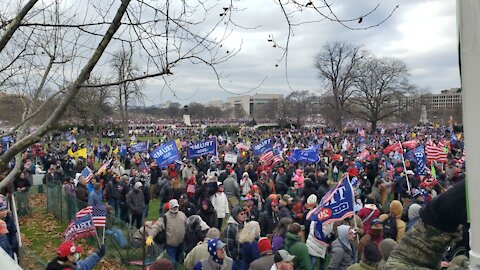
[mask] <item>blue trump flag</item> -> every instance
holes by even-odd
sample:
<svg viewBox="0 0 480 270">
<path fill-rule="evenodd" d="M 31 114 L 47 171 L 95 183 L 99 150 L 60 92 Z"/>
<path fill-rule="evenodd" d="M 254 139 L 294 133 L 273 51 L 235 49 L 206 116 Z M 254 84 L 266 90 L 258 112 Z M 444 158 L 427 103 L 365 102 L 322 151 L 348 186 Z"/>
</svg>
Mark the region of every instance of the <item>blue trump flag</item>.
<svg viewBox="0 0 480 270">
<path fill-rule="evenodd" d="M 311 221 L 318 221 L 319 223 L 326 224 L 342 220 L 348 217 L 353 216 L 354 212 L 354 194 L 353 189 L 348 178 L 348 173 L 344 175 L 341 181 L 324 196 L 318 206 L 307 214 L 307 219 Z"/>
<path fill-rule="evenodd" d="M 148 151 L 149 141 L 144 141 L 146 142 L 139 142 L 130 146 L 130 153 L 142 152 L 146 152 Z"/>
<path fill-rule="evenodd" d="M 414 162 L 416 166 L 415 167 L 414 171 L 415 175 L 426 175 L 427 173 L 427 165 L 426 167 L 427 161 L 425 153 L 424 148 L 424 147 L 423 145 L 415 148 L 409 151 L 405 154 L 405 158 L 410 160 Z"/>
<path fill-rule="evenodd" d="M 268 138 L 263 140 L 258 143 L 253 145 L 252 147 L 253 153 L 256 156 L 260 156 L 265 153 L 272 150 L 273 146 L 273 140 L 272 138 Z"/>
<path fill-rule="evenodd" d="M 318 163 L 320 159 L 319 156 L 319 145 L 315 145 L 317 146 L 313 146 L 306 149 L 295 149 L 292 153 L 289 158 L 288 158 L 290 162 L 294 163 L 298 162 L 311 163 Z"/>
<path fill-rule="evenodd" d="M 179 151 L 175 142 L 176 141 L 170 141 L 165 143 L 153 150 L 150 154 L 150 156 L 156 160 L 159 168 L 162 168 L 168 166 L 168 165 L 173 163 L 177 160 L 181 159 Z"/>
<path fill-rule="evenodd" d="M 192 158 L 198 157 L 204 155 L 211 154 L 215 156 L 217 155 L 217 141 L 215 137 L 213 138 L 195 143 L 191 143 L 188 147 L 187 152 L 187 158 L 191 159 Z"/>
</svg>

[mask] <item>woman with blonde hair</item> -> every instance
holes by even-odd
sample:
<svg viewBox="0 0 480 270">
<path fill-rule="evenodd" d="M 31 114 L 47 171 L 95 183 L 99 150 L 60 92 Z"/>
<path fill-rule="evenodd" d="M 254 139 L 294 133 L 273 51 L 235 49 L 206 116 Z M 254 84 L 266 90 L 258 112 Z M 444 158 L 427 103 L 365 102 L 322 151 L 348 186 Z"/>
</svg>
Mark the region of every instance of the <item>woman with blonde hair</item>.
<svg viewBox="0 0 480 270">
<path fill-rule="evenodd" d="M 251 263 L 260 257 L 258 246 L 258 240 L 260 236 L 260 227 L 258 221 L 249 221 L 240 232 L 238 237 L 238 241 L 240 245 L 241 251 L 241 263 L 240 270 L 248 270 Z"/>
</svg>

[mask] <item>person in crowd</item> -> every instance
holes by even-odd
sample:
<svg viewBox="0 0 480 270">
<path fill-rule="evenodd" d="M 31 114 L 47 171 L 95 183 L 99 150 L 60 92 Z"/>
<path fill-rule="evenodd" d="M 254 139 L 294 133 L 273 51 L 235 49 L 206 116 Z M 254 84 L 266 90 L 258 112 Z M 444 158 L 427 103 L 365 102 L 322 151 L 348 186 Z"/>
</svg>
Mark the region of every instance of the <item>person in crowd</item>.
<svg viewBox="0 0 480 270">
<path fill-rule="evenodd" d="M 288 251 L 284 250 L 279 250 L 274 252 L 274 264 L 271 269 L 272 270 L 293 270 L 294 268 L 294 264 L 293 260 L 295 259 L 295 256 L 291 255 Z"/>
<path fill-rule="evenodd" d="M 7 231 L 6 235 L 11 248 L 14 253 L 19 254 L 19 245 L 17 235 L 17 227 L 13 218 L 13 217 L 12 213 L 8 210 L 6 202 L 0 196 L 0 220 L 4 221 L 6 225 Z"/>
<path fill-rule="evenodd" d="M 202 220 L 200 216 L 196 215 L 193 215 L 187 218 L 187 222 L 185 238 L 184 242 L 185 244 L 185 253 L 187 253 L 191 251 L 197 244 L 203 241 L 209 228 L 209 226 Z"/>
<path fill-rule="evenodd" d="M 13 260 L 14 258 L 14 254 L 8 238 L 8 233 L 7 225 L 4 220 L 0 220 L 0 248 L 4 248 L 3 249 Z"/>
<path fill-rule="evenodd" d="M 232 214 L 229 218 L 226 227 L 224 231 L 224 237 L 226 244 L 226 251 L 228 256 L 234 260 L 235 264 L 239 266 L 242 257 L 241 252 L 239 248 L 238 237 L 239 232 L 243 228 L 246 217 L 242 207 L 238 205 L 232 209 Z"/>
<path fill-rule="evenodd" d="M 77 212 L 76 194 L 74 180 L 71 176 L 66 176 L 64 181 L 63 188 L 65 190 L 67 203 L 67 211 L 68 219 L 70 220 L 74 219 Z"/>
<path fill-rule="evenodd" d="M 218 228 L 218 221 L 217 214 L 210 200 L 209 199 L 205 199 L 201 201 L 201 206 L 197 213 L 202 219 L 202 220 L 206 222 L 209 227 L 211 228 L 213 227 Z"/>
<path fill-rule="evenodd" d="M 217 185 L 218 185 L 218 189 L 216 193 L 210 197 L 210 200 L 216 212 L 216 213 L 218 220 L 218 229 L 222 231 L 223 222 L 226 216 L 230 213 L 227 196 L 225 195 L 224 191 L 224 187 L 222 182 L 218 182 Z"/>
<path fill-rule="evenodd" d="M 347 270 L 376 270 L 383 259 L 382 254 L 377 245 L 373 244 L 369 244 L 365 246 L 362 258 L 359 263 L 356 263 L 348 267 Z"/>
<path fill-rule="evenodd" d="M 240 187 L 238 183 L 236 173 L 232 170 L 231 169 L 228 175 L 228 176 L 223 182 L 225 195 L 227 196 L 228 201 L 230 210 L 235 206 L 239 204 L 240 192 Z"/>
<path fill-rule="evenodd" d="M 260 173 L 260 176 L 256 184 L 258 186 L 260 194 L 262 197 L 262 198 L 264 202 L 272 193 L 272 189 L 266 172 L 264 171 Z"/>
<path fill-rule="evenodd" d="M 244 207 L 245 211 L 247 211 L 249 215 L 248 217 L 248 221 L 258 221 L 260 216 L 260 212 L 255 203 L 254 202 L 253 196 L 251 194 L 247 194 L 243 199 L 244 203 Z"/>
<path fill-rule="evenodd" d="M 403 206 L 401 202 L 397 200 L 393 200 L 390 205 L 390 210 L 389 214 L 382 214 L 379 218 L 383 223 L 383 230 L 384 238 L 390 238 L 394 239 L 398 244 L 403 237 L 404 237 L 406 229 L 406 223 L 401 220 L 403 210 Z"/>
<path fill-rule="evenodd" d="M 123 187 L 120 183 L 120 176 L 116 175 L 115 175 L 110 182 L 106 185 L 105 190 L 107 203 L 111 206 L 115 213 L 115 217 L 119 219 L 120 217 L 120 196 L 122 189 L 123 191 Z"/>
<path fill-rule="evenodd" d="M 56 252 L 57 256 L 47 264 L 46 270 L 59 270 L 63 269 L 80 270 L 92 270 L 98 264 L 105 254 L 105 246 L 101 246 L 99 250 L 93 253 L 83 260 L 80 260 L 81 253 L 83 250 L 83 248 L 74 244 L 74 243 L 69 241 L 65 241 L 59 245 Z"/>
<path fill-rule="evenodd" d="M 249 267 L 248 270 L 270 270 L 274 263 L 274 257 L 272 249 L 271 241 L 267 237 L 263 237 L 258 240 L 258 249 L 260 257 L 252 262 Z"/>
<path fill-rule="evenodd" d="M 408 222 L 406 226 L 406 231 L 410 230 L 416 223 L 420 218 L 420 211 L 421 207 L 420 205 L 415 203 L 415 204 L 410 205 L 408 209 Z"/>
<path fill-rule="evenodd" d="M 161 179 L 162 172 L 160 168 L 157 165 L 156 161 L 151 161 L 149 169 L 150 179 L 149 194 L 151 199 L 155 199 L 159 196 L 157 196 L 157 190 L 160 177 Z"/>
<path fill-rule="evenodd" d="M 150 266 L 149 270 L 174 270 L 174 268 L 172 262 L 166 258 L 162 258 L 155 260 L 155 262 Z"/>
<path fill-rule="evenodd" d="M 193 176 L 197 174 L 197 172 L 193 165 L 192 161 L 188 161 L 186 165 L 182 170 L 182 179 L 189 179 Z"/>
<path fill-rule="evenodd" d="M 79 179 L 79 181 L 76 187 L 75 191 L 78 204 L 79 204 L 77 208 L 80 209 L 84 208 L 88 201 L 89 191 L 88 193 L 87 186 L 87 181 L 84 176 L 80 176 Z"/>
<path fill-rule="evenodd" d="M 152 232 L 148 236 L 146 240 L 146 245 L 150 247 L 153 243 L 153 239 L 157 234 L 163 230 L 165 230 L 166 234 L 166 246 L 165 248 L 168 255 L 171 259 L 177 263 L 181 262 L 183 259 L 184 246 L 183 244 L 186 231 L 186 222 L 187 218 L 185 214 L 179 210 L 179 202 L 175 199 L 169 200 L 169 211 L 165 214 L 166 222 L 166 229 L 164 226 L 163 216 L 159 217 L 155 223 L 152 227 Z"/>
<path fill-rule="evenodd" d="M 127 174 L 121 176 L 121 180 L 119 184 L 118 189 L 120 193 L 119 205 L 120 211 L 120 217 L 124 222 L 129 223 L 130 221 L 129 208 L 127 204 L 127 196 L 130 192 L 130 188 L 128 184 L 129 179 Z"/>
<path fill-rule="evenodd" d="M 294 175 L 293 181 L 298 183 L 299 190 L 304 188 L 304 179 L 305 179 L 303 174 L 303 170 L 301 169 L 297 169 L 295 172 L 295 177 Z"/>
<path fill-rule="evenodd" d="M 372 196 L 367 196 L 364 207 L 358 212 L 357 216 L 359 217 L 364 229 L 365 233 L 369 233 L 371 229 L 371 222 L 375 219 L 377 219 L 380 215 L 380 211 L 374 203 L 374 198 L 370 197 Z"/>
<path fill-rule="evenodd" d="M 237 270 L 236 266 L 232 259 L 226 256 L 225 251 L 226 244 L 221 241 L 221 240 L 217 238 L 213 238 L 208 240 L 208 251 L 210 255 L 208 259 L 204 259 L 197 262 L 194 266 L 193 270 L 215 270 L 219 269 L 232 270 Z"/>
<path fill-rule="evenodd" d="M 217 228 L 213 227 L 211 227 L 207 232 L 205 238 L 202 242 L 198 244 L 187 254 L 185 259 L 184 261 L 184 265 L 185 269 L 190 270 L 194 269 L 193 268 L 195 263 L 199 261 L 204 259 L 208 259 L 210 255 L 208 251 L 208 240 L 215 238 L 220 238 L 220 232 Z"/>
<path fill-rule="evenodd" d="M 250 221 L 245 224 L 244 228 L 240 230 L 239 234 L 238 239 L 240 246 L 242 257 L 240 269 L 243 270 L 248 270 L 250 264 L 260 256 L 258 248 L 258 240 L 260 236 L 260 227 L 258 222 L 254 221 Z"/>
<path fill-rule="evenodd" d="M 99 183 L 95 183 L 94 186 L 94 190 L 89 193 L 88 198 L 88 204 L 89 206 L 98 205 L 102 204 L 102 198 L 103 200 L 102 193 L 101 184 Z"/>
<path fill-rule="evenodd" d="M 364 234 L 360 239 L 358 246 L 358 254 L 361 255 L 366 245 L 371 244 L 379 245 L 384 239 L 383 232 L 383 226 L 382 222 L 378 219 L 374 219 L 371 224 L 371 230 L 367 233 Z"/>
<path fill-rule="evenodd" d="M 125 174 L 125 169 L 121 165 L 119 160 L 114 160 L 112 164 L 111 169 L 113 174 L 121 176 Z"/>
<path fill-rule="evenodd" d="M 261 236 L 266 236 L 269 234 L 271 234 L 277 225 L 280 219 L 279 206 L 278 199 L 273 199 L 275 200 L 267 200 L 266 204 L 265 205 L 265 210 L 260 214 L 259 221 L 260 226 L 261 230 Z"/>
<path fill-rule="evenodd" d="M 187 218 L 193 215 L 196 215 L 197 213 L 197 209 L 195 205 L 189 201 L 187 194 L 183 193 L 185 194 L 180 195 L 179 201 L 180 207 L 180 211 L 182 211 L 187 217 Z"/>
<path fill-rule="evenodd" d="M 328 267 L 329 270 L 345 270 L 351 265 L 355 263 L 357 257 L 356 255 L 356 251 L 352 243 L 352 242 L 355 237 L 355 231 L 347 225 L 340 225 L 337 229 L 338 233 L 338 237 L 332 244 L 331 255 Z"/>
<path fill-rule="evenodd" d="M 250 193 L 251 187 L 253 186 L 253 182 L 252 181 L 249 177 L 249 176 L 248 172 L 244 172 L 240 181 L 240 185 L 241 191 L 242 196 L 245 196 Z"/>
<path fill-rule="evenodd" d="M 384 263 L 389 260 L 388 259 L 390 255 L 390 254 L 398 245 L 398 243 L 394 240 L 390 238 L 388 238 L 381 241 L 379 247 L 382 253 L 383 259 L 383 263 Z"/>
<path fill-rule="evenodd" d="M 278 168 L 278 173 L 275 179 L 276 191 L 277 193 L 282 195 L 287 194 L 287 193 L 289 190 L 289 185 L 288 185 L 290 181 L 289 181 L 288 177 L 285 173 L 285 171 L 283 167 L 279 167 L 281 168 Z"/>
<path fill-rule="evenodd" d="M 131 214 L 131 224 L 138 229 L 143 225 L 143 214 L 145 206 L 144 194 L 143 187 L 142 183 L 139 181 L 134 184 L 133 189 L 129 191 L 126 202 L 129 210 Z"/>
<path fill-rule="evenodd" d="M 31 184 L 30 180 L 28 180 L 26 171 L 22 171 L 17 177 L 16 176 L 13 182 L 13 187 L 16 192 L 17 196 L 16 197 L 17 201 L 18 213 L 21 216 L 30 213 L 30 208 L 27 194 L 31 186 Z"/>
<path fill-rule="evenodd" d="M 306 270 L 311 269 L 311 261 L 306 244 L 303 242 L 304 234 L 304 227 L 297 223 L 292 223 L 289 227 L 285 242 L 285 249 L 291 254 L 295 256 L 294 263 L 295 269 Z"/>
<path fill-rule="evenodd" d="M 287 235 L 289 226 L 292 224 L 292 219 L 288 218 L 282 218 L 278 223 L 272 234 L 272 250 L 275 251 L 285 248 L 285 244 L 286 236 Z"/>
</svg>

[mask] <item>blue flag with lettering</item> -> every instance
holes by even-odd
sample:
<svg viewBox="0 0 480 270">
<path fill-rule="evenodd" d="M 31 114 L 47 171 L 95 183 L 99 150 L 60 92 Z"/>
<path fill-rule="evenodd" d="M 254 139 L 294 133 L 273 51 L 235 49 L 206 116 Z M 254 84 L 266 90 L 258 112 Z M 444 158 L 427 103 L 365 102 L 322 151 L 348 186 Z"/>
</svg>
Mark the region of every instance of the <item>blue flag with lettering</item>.
<svg viewBox="0 0 480 270">
<path fill-rule="evenodd" d="M 410 160 L 414 162 L 416 166 L 415 167 L 414 171 L 415 175 L 426 175 L 427 173 L 427 161 L 423 145 L 421 145 L 409 151 L 405 154 L 405 158 Z"/>
<path fill-rule="evenodd" d="M 170 141 L 165 143 L 153 150 L 150 154 L 152 158 L 156 159 L 158 167 L 163 168 L 173 163 L 177 160 L 181 159 L 179 151 L 175 142 L 176 141 Z"/>
<path fill-rule="evenodd" d="M 354 212 L 354 194 L 353 189 L 348 178 L 348 174 L 345 174 L 341 181 L 324 196 L 321 200 L 320 204 L 314 209 L 307 214 L 307 219 L 311 221 L 317 221 L 323 224 L 327 224 L 333 222 L 340 221 L 348 217 L 353 216 Z"/>
<path fill-rule="evenodd" d="M 142 152 L 146 152 L 148 151 L 149 141 L 145 141 L 143 142 L 137 142 L 137 143 L 130 146 L 130 153 Z"/>
<path fill-rule="evenodd" d="M 256 156 L 260 156 L 265 153 L 272 150 L 273 146 L 273 140 L 272 138 L 268 138 L 263 140 L 258 143 L 253 145 L 252 147 L 253 153 Z"/>
<path fill-rule="evenodd" d="M 288 158 L 290 162 L 294 163 L 298 162 L 309 163 L 318 163 L 320 159 L 319 156 L 319 145 L 317 145 L 304 149 L 295 149 L 292 153 L 289 158 Z"/>
<path fill-rule="evenodd" d="M 199 156 L 211 154 L 215 156 L 217 155 L 217 141 L 215 137 L 214 137 L 207 140 L 198 142 L 196 143 L 190 143 L 187 150 L 187 158 L 191 159 Z"/>
</svg>

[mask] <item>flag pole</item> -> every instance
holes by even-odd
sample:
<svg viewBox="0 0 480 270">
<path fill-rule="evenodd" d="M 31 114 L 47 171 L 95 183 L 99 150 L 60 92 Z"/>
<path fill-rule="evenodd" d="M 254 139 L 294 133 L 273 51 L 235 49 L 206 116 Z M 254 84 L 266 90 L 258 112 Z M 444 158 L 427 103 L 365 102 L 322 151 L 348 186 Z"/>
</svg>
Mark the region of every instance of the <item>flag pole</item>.
<svg viewBox="0 0 480 270">
<path fill-rule="evenodd" d="M 104 226 L 103 229 L 102 244 L 103 245 L 104 245 L 105 237 L 105 227 L 107 226 Z"/>
<path fill-rule="evenodd" d="M 95 234 L 96 236 L 97 241 L 99 249 L 100 247 L 101 249 L 101 245 L 100 240 L 98 234 L 97 230 L 95 230 L 97 233 Z"/>
<path fill-rule="evenodd" d="M 404 171 L 407 184 L 408 192 L 409 195 L 411 195 L 411 190 L 409 180 L 408 178 L 406 166 L 403 152 L 403 147 L 401 141 L 397 142 L 399 143 L 402 150 L 401 151 L 402 162 Z"/>
</svg>

